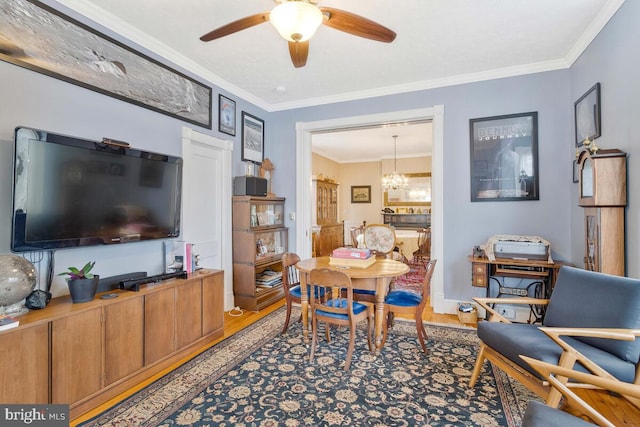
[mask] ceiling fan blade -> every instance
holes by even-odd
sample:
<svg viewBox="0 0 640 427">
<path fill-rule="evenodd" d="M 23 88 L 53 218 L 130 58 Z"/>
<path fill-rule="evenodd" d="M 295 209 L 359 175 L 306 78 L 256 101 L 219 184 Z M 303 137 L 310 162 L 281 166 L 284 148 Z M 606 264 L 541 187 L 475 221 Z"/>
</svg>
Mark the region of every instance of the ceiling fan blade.
<svg viewBox="0 0 640 427">
<path fill-rule="evenodd" d="M 396 36 L 395 32 L 375 22 L 355 14 L 343 10 L 326 7 L 320 7 L 326 18 L 323 22 L 323 24 L 332 28 L 354 35 L 365 38 L 387 43 L 392 42 Z"/>
<path fill-rule="evenodd" d="M 309 45 L 309 41 L 299 42 L 292 42 L 288 42 L 289 46 L 289 50 L 290 54 L 294 67 L 299 68 L 305 66 L 307 61 Z"/>
<path fill-rule="evenodd" d="M 205 41 L 205 42 L 217 39 L 254 26 L 268 21 L 270 12 L 267 11 L 240 19 L 220 27 L 200 37 L 200 40 Z"/>
</svg>

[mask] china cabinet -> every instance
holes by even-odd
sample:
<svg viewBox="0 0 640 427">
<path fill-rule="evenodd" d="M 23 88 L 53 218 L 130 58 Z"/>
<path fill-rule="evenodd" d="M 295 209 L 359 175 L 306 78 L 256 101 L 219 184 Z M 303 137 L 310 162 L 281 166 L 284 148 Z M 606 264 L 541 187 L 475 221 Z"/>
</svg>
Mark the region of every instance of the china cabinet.
<svg viewBox="0 0 640 427">
<path fill-rule="evenodd" d="M 282 268 L 281 257 L 287 251 L 288 243 L 288 230 L 284 225 L 284 198 L 274 197 L 234 196 L 233 204 L 233 281 L 235 305 L 247 310 L 258 311 L 279 300 L 284 296 L 281 279 Z"/>
<path fill-rule="evenodd" d="M 625 207 L 627 202 L 626 187 L 626 153 L 616 149 L 602 149 L 593 153 L 588 150 L 583 151 L 578 155 L 579 179 L 579 206 L 584 207 L 585 251 L 584 263 L 586 269 L 621 276 L 625 276 Z"/>
<path fill-rule="evenodd" d="M 312 220 L 315 225 L 313 239 L 313 252 L 315 256 L 325 256 L 330 254 L 336 248 L 344 245 L 344 227 L 342 223 L 338 221 L 338 188 L 339 184 L 331 180 L 314 179 L 312 199 L 315 203 L 315 207 Z"/>
</svg>

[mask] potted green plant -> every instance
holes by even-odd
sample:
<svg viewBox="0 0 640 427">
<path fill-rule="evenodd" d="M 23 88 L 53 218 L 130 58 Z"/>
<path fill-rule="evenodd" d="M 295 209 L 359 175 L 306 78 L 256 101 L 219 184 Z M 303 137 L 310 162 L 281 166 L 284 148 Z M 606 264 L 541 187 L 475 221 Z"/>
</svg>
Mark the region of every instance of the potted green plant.
<svg viewBox="0 0 640 427">
<path fill-rule="evenodd" d="M 59 274 L 61 276 L 65 275 L 69 276 L 66 280 L 68 285 L 70 295 L 73 303 L 78 303 L 87 302 L 93 300 L 95 296 L 99 280 L 99 276 L 91 273 L 91 271 L 95 265 L 95 261 L 86 263 L 81 269 L 74 267 L 69 267 L 68 270 Z"/>
</svg>

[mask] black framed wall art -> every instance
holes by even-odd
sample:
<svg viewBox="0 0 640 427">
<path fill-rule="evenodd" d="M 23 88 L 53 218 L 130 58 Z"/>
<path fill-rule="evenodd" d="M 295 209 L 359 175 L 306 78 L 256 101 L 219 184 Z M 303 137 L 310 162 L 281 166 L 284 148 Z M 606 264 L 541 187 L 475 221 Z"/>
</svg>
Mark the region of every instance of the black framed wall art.
<svg viewBox="0 0 640 427">
<path fill-rule="evenodd" d="M 471 201 L 506 201 L 539 200 L 538 169 L 538 145 L 537 112 L 523 113 L 473 119 L 470 120 L 470 157 Z"/>
<path fill-rule="evenodd" d="M 242 113 L 242 139 L 241 160 L 251 162 L 260 165 L 264 158 L 264 121 L 244 111 Z"/>
<path fill-rule="evenodd" d="M 218 131 L 234 136 L 236 135 L 236 102 L 220 94 L 219 95 L 219 122 Z"/>
<path fill-rule="evenodd" d="M 180 72 L 36 0 L 3 0 L 0 4 L 0 38 L 2 45 L 0 52 L 0 60 L 5 61 L 96 92 L 210 129 L 212 128 L 212 92 L 211 88 Z"/>
<path fill-rule="evenodd" d="M 575 132 L 576 136 L 576 147 L 582 147 L 586 142 L 588 144 L 595 139 L 601 136 L 600 83 L 596 83 L 583 95 L 574 103 Z"/>
</svg>

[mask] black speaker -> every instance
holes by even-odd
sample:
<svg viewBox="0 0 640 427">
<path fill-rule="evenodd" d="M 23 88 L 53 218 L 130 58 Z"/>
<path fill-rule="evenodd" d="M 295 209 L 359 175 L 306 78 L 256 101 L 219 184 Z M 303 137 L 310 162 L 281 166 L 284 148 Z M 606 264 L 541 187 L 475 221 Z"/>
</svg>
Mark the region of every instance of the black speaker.
<svg viewBox="0 0 640 427">
<path fill-rule="evenodd" d="M 244 195 L 259 196 L 267 196 L 267 181 L 265 178 L 261 178 L 253 176 L 239 176 L 234 178 L 234 187 L 233 191 L 236 196 Z"/>
</svg>

